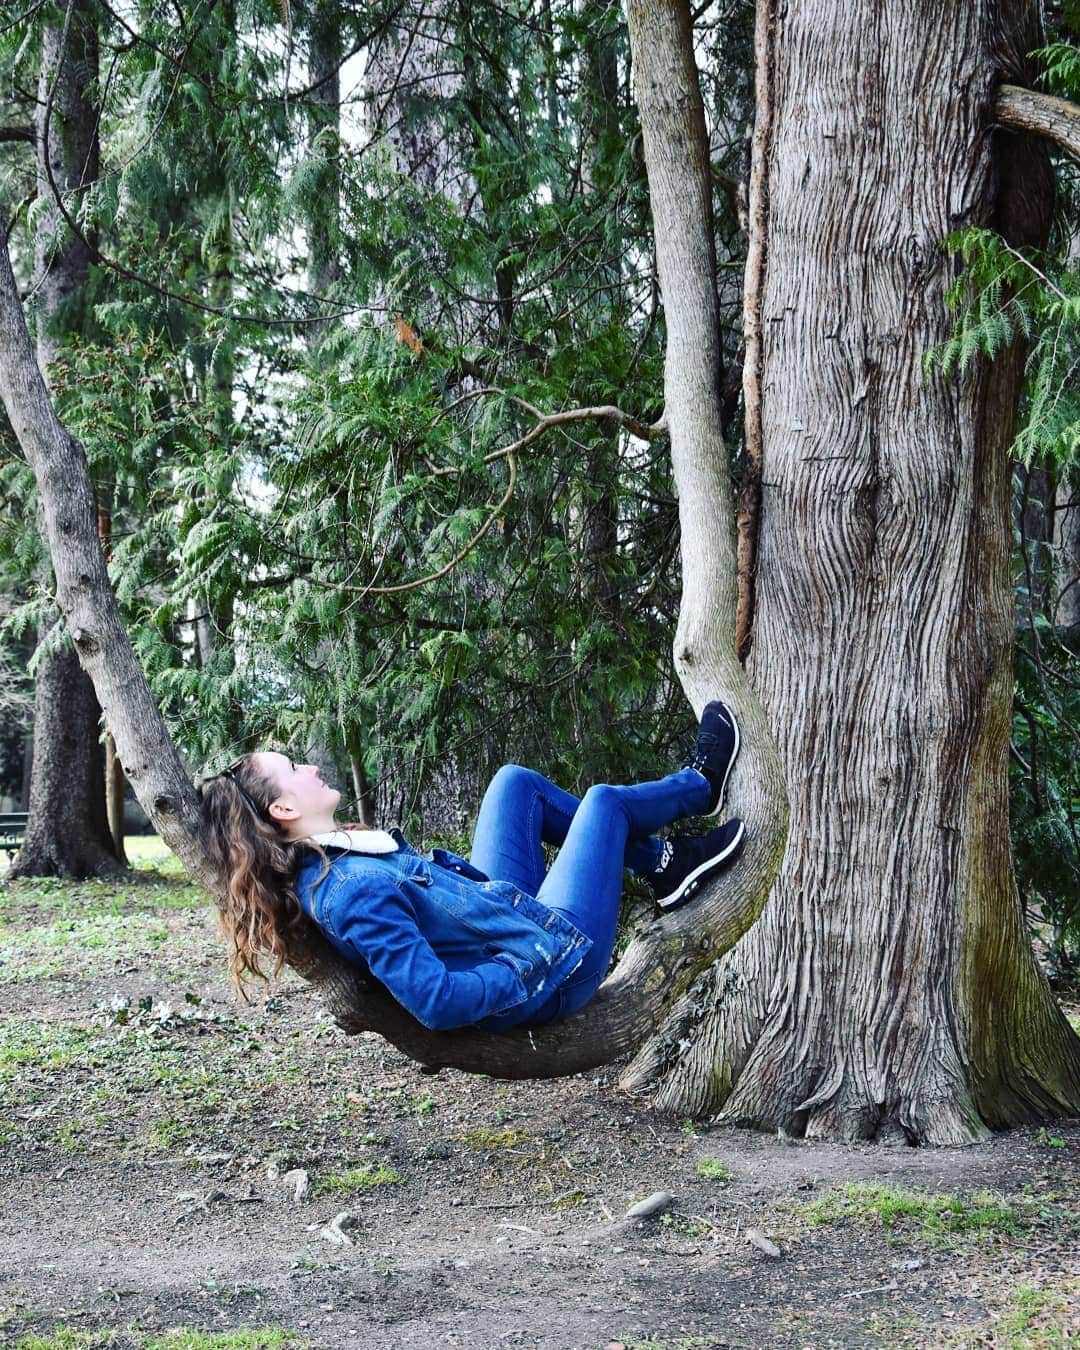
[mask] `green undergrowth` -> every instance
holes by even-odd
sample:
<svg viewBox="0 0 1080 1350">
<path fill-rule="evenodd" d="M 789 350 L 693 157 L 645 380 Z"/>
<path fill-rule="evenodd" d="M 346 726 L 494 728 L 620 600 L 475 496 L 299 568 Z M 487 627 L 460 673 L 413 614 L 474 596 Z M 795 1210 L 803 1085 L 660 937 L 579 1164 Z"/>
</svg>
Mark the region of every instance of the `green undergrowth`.
<svg viewBox="0 0 1080 1350">
<path fill-rule="evenodd" d="M 177 868 L 142 865 L 126 877 L 93 879 L 77 882 L 55 877 L 8 879 L 0 875 L 0 923 L 39 919 L 43 911 L 53 920 L 163 910 L 187 910 L 210 906 L 206 892 Z"/>
<path fill-rule="evenodd" d="M 148 960 L 170 940 L 168 927 L 153 915 L 143 912 L 122 914 L 97 914 L 86 917 L 62 919 L 20 931 L 3 931 L 0 949 L 0 982 L 37 979 L 75 969 L 84 974 L 98 964 L 97 958 L 103 958 L 111 965 L 117 962 Z"/>
<path fill-rule="evenodd" d="M 1010 1350 L 1062 1350 L 1067 1346 L 1076 1346 L 1080 1341 L 1076 1323 L 1069 1315 L 1075 1313 L 1080 1293 L 1080 1280 L 1071 1280 L 1057 1290 L 1042 1289 L 1026 1283 L 1017 1286 L 1002 1312 L 998 1330 L 999 1344 Z"/>
<path fill-rule="evenodd" d="M 84 979 L 106 976 L 119 967 L 137 967 L 164 964 L 182 967 L 192 959 L 192 935 L 202 936 L 203 922 L 196 912 L 203 909 L 209 925 L 211 912 L 205 892 L 185 877 L 170 877 L 143 870 L 123 879 L 101 879 L 75 883 L 57 878 L 29 878 L 0 883 L 0 984 L 69 975 Z"/>
<path fill-rule="evenodd" d="M 284 1329 L 269 1327 L 210 1333 L 194 1329 L 176 1328 L 163 1332 L 144 1333 L 136 1329 L 88 1331 L 59 1327 L 50 1336 L 26 1335 L 14 1343 L 17 1350 L 301 1350 L 310 1344 L 307 1339 Z"/>
<path fill-rule="evenodd" d="M 319 1181 L 313 1190 L 315 1195 L 331 1195 L 346 1196 L 385 1186 L 400 1184 L 406 1179 L 390 1165 L 374 1162 L 370 1162 L 328 1175 Z"/>
<path fill-rule="evenodd" d="M 530 1137 L 526 1131 L 514 1127 L 501 1129 L 489 1128 L 480 1128 L 462 1133 L 458 1138 L 466 1147 L 479 1151 L 487 1151 L 510 1150 L 519 1148 L 528 1143 Z"/>
<path fill-rule="evenodd" d="M 39 1148 L 44 1142 L 66 1154 L 92 1150 L 96 1157 L 245 1151 L 263 1153 L 269 1147 L 290 1147 L 313 1129 L 332 1137 L 347 1151 L 357 1133 L 357 1108 L 348 1095 L 350 1051 L 343 1035 L 321 1020 L 297 1029 L 282 1022 L 278 1002 L 272 999 L 252 1010 L 214 1006 L 189 989 L 170 999 L 110 997 L 68 1019 L 0 1017 L 0 1142 Z M 296 1103 L 310 1090 L 321 1101 L 317 1115 L 298 1111 Z"/>
<path fill-rule="evenodd" d="M 976 1191 L 967 1196 L 953 1193 L 937 1194 L 889 1186 L 851 1183 L 790 1210 L 799 1225 L 810 1228 L 836 1223 L 853 1222 L 883 1229 L 888 1235 L 939 1245 L 958 1239 L 1016 1235 L 1029 1225 L 1033 1216 L 1029 1206 L 1018 1207 L 1002 1196 L 986 1190 Z"/>
<path fill-rule="evenodd" d="M 1027 1282 L 1020 1283 L 1009 1290 L 1000 1304 L 992 1309 L 988 1323 L 952 1327 L 939 1333 L 934 1343 L 952 1350 L 973 1350 L 990 1345 L 996 1350 L 1071 1350 L 1080 1343 L 1076 1312 L 1080 1295 L 1080 1280 L 1068 1279 L 1052 1288 L 1040 1287 Z"/>
<path fill-rule="evenodd" d="M 730 1184 L 734 1179 L 734 1175 L 730 1169 L 719 1160 L 714 1158 L 702 1158 L 697 1164 L 697 1175 L 703 1179 L 712 1181 L 722 1184 Z"/>
</svg>

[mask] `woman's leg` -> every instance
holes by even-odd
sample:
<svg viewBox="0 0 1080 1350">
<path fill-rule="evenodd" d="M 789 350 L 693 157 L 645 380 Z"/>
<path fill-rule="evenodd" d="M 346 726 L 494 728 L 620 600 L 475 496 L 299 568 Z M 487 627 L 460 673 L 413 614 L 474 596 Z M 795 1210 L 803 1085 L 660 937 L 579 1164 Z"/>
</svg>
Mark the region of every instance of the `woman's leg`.
<svg viewBox="0 0 1080 1350">
<path fill-rule="evenodd" d="M 699 772 L 685 768 L 658 781 L 629 786 L 597 785 L 586 792 L 567 832 L 559 854 L 539 889 L 538 898 L 550 908 L 559 911 L 594 943 L 581 966 L 532 1019 L 538 1023 L 569 1015 L 589 1001 L 602 981 L 610 963 L 621 900 L 623 860 L 631 834 L 647 835 L 678 819 L 700 812 L 710 801 L 711 788 Z"/>
<path fill-rule="evenodd" d="M 516 765 L 505 765 L 496 773 L 488 787 L 480 809 L 471 852 L 471 862 L 491 878 L 511 882 L 530 895 L 536 896 L 547 874 L 542 844 L 564 845 L 582 801 L 551 782 L 539 773 Z M 638 872 L 647 871 L 656 866 L 661 854 L 661 843 L 647 832 L 629 835 L 619 861 L 620 889 L 623 864 Z"/>
</svg>

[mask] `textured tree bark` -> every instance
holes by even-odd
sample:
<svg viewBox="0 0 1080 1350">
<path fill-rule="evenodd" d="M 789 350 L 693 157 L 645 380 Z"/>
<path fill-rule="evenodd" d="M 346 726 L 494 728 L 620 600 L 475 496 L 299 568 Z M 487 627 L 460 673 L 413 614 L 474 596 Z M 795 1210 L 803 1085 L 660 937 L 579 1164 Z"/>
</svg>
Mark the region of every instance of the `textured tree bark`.
<svg viewBox="0 0 1080 1350">
<path fill-rule="evenodd" d="M 1011 869 L 1006 771 L 1010 717 L 1012 617 L 1008 451 L 1021 379 L 1020 356 L 951 383 L 923 375 L 920 356 L 947 334 L 943 294 L 950 272 L 938 242 L 960 224 L 994 224 L 1017 244 L 1039 240 L 1049 201 L 1046 159 L 1038 143 L 992 132 L 995 78 L 1020 73 L 1024 53 L 1039 44 L 1035 5 L 947 0 L 934 6 L 882 7 L 869 0 L 824 0 L 784 8 L 759 0 L 758 71 L 769 121 L 755 143 L 753 171 L 768 212 L 758 281 L 763 499 L 750 675 L 782 747 L 793 819 L 787 855 L 761 920 L 680 1008 L 666 1030 L 667 1054 L 643 1057 L 635 1082 L 663 1072 L 660 1105 L 814 1137 L 859 1140 L 899 1132 L 912 1142 L 957 1144 L 995 1128 L 1080 1107 L 1080 1043 L 1053 1000 L 1027 941 Z"/>
<path fill-rule="evenodd" d="M 395 167 L 422 189 L 461 204 L 471 184 L 462 167 L 462 157 L 442 118 L 435 114 L 441 102 L 459 94 L 463 80 L 454 52 L 454 12 L 441 0 L 420 10 L 402 12 L 397 22 L 387 28 L 370 49 L 365 76 L 369 122 L 372 134 L 383 140 L 390 149 Z"/>
<path fill-rule="evenodd" d="M 115 736 L 106 728 L 103 741 L 103 758 L 106 812 L 108 830 L 116 860 L 126 867 L 127 859 L 125 850 L 124 805 L 126 780 L 116 747 Z M 111 559 L 112 531 L 112 484 L 105 493 L 99 484 L 99 493 L 104 493 L 111 506 L 107 507 L 99 503 L 97 515 L 99 540 L 106 565 Z"/>
<path fill-rule="evenodd" d="M 1053 619 L 1055 626 L 1065 629 L 1080 629 L 1080 487 L 1063 477 L 1058 486 L 1054 517 L 1055 526 L 1056 592 Z"/>
<path fill-rule="evenodd" d="M 93 182 L 99 174 L 97 115 L 93 100 L 98 74 L 98 43 L 94 10 L 87 0 L 76 0 L 65 9 L 58 9 L 54 23 L 43 32 L 40 76 L 34 126 L 37 163 L 37 212 L 35 220 L 33 286 L 38 362 L 46 376 L 66 336 L 82 326 L 82 295 L 90 265 L 90 252 L 85 241 L 67 230 L 53 191 L 70 192 Z"/>
<path fill-rule="evenodd" d="M 342 59 L 339 13 L 329 0 L 314 0 L 309 15 L 309 75 L 312 88 L 309 100 L 309 120 L 314 151 L 322 161 L 318 182 L 318 201 L 310 216 L 308 225 L 311 243 L 311 285 L 316 295 L 326 297 L 341 278 L 337 255 L 338 249 L 340 194 L 339 140 L 340 132 L 340 70 Z M 314 327 L 321 334 L 324 326 L 320 324 Z"/>
<path fill-rule="evenodd" d="M 97 77 L 98 47 L 93 13 L 87 4 L 76 3 L 44 32 L 35 127 L 38 207 L 33 278 L 38 363 L 46 376 L 65 338 L 82 325 L 80 310 L 89 267 L 88 247 L 68 232 L 55 202 L 53 183 L 64 192 L 89 184 L 98 174 L 98 147 L 92 89 Z M 33 760 L 27 834 L 11 873 L 15 876 L 52 875 L 75 877 L 115 874 L 123 870 L 108 829 L 103 762 L 99 742 L 99 711 L 91 684 L 80 668 L 70 643 L 43 653 L 36 674 Z"/>
</svg>

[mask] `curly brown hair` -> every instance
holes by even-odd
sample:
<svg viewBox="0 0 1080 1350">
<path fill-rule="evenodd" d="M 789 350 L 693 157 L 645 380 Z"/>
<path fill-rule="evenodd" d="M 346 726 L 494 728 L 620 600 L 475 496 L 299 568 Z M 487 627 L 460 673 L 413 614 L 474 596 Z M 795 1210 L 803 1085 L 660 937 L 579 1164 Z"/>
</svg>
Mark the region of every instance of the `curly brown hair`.
<svg viewBox="0 0 1080 1350">
<path fill-rule="evenodd" d="M 231 946 L 228 965 L 233 984 L 242 999 L 249 1001 L 244 983 L 249 975 L 269 982 L 259 959 L 268 956 L 273 962 L 271 974 L 276 975 L 290 956 L 292 948 L 308 924 L 296 892 L 296 874 L 305 845 L 290 841 L 269 814 L 269 805 L 279 797 L 279 787 L 255 766 L 254 757 L 247 753 L 220 773 L 205 780 L 199 789 L 202 809 L 204 841 L 208 854 L 226 880 L 227 890 L 221 909 L 221 922 Z"/>
</svg>

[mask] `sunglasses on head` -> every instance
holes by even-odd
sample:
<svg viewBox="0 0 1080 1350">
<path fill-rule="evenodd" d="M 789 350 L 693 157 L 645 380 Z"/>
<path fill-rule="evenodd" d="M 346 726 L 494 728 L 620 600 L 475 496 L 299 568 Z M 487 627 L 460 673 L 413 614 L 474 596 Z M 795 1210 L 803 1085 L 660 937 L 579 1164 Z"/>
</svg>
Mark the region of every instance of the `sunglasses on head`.
<svg viewBox="0 0 1080 1350">
<path fill-rule="evenodd" d="M 259 806 L 237 777 L 236 770 L 244 763 L 246 756 L 241 756 L 227 767 L 211 777 L 223 777 L 230 780 L 258 818 L 264 821 L 267 817 L 265 810 Z"/>
</svg>

